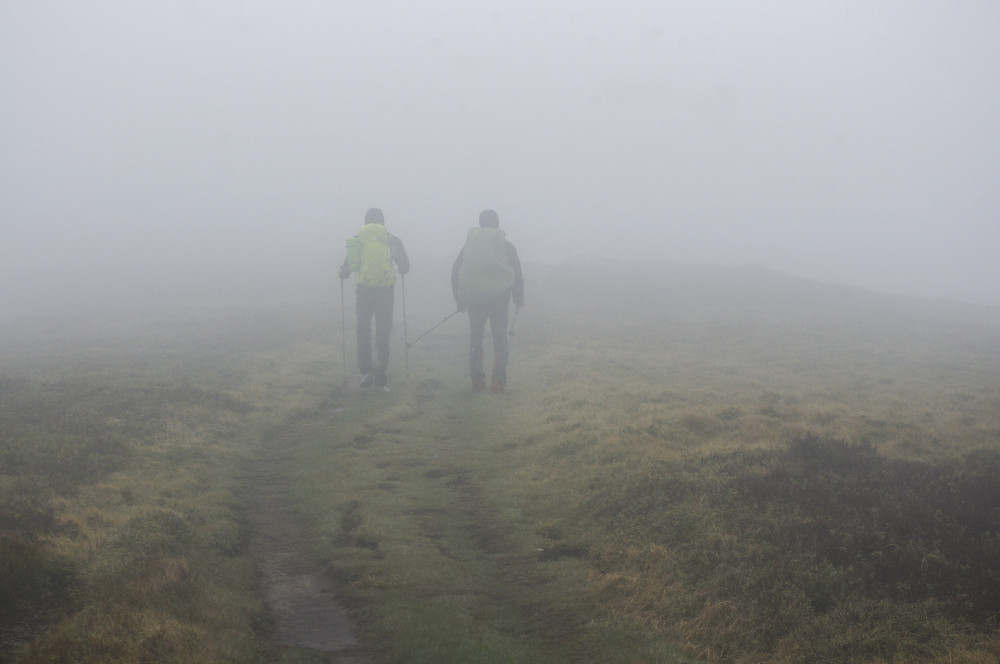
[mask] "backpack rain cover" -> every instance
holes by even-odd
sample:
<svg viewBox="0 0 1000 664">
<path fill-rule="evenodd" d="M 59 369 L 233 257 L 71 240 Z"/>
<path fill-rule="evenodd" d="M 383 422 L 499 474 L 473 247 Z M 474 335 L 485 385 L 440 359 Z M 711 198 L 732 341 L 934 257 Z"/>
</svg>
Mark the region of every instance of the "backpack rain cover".
<svg viewBox="0 0 1000 664">
<path fill-rule="evenodd" d="M 509 263 L 505 233 L 501 229 L 477 227 L 469 230 L 463 252 L 458 277 L 458 298 L 461 305 L 494 303 L 505 297 L 513 286 L 515 280 L 514 269 Z"/>
</svg>

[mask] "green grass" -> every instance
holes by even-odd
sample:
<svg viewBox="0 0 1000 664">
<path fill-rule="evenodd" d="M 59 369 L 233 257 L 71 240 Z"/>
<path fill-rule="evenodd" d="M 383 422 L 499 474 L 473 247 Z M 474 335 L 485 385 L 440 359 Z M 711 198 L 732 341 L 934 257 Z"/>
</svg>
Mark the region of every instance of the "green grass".
<svg viewBox="0 0 1000 664">
<path fill-rule="evenodd" d="M 253 455 L 264 431 L 328 394 L 330 385 L 316 370 L 330 365 L 299 333 L 293 358 L 276 330 L 287 329 L 283 317 L 240 315 L 234 328 L 230 313 L 134 322 L 125 331 L 110 324 L 88 323 L 48 336 L 36 328 L 29 335 L 8 337 L 0 370 L 0 428 L 3 432 L 0 475 L 0 634 L 21 634 L 17 640 L 5 636 L 1 654 L 26 662 L 174 661 L 179 662 L 264 661 L 256 631 L 263 611 L 253 589 L 251 570 L 243 555 L 243 538 L 234 495 L 242 463 Z"/>
<path fill-rule="evenodd" d="M 928 324 L 911 331 L 890 322 L 858 323 L 853 335 L 823 320 L 754 322 L 692 318 L 661 325 L 645 322 L 576 325 L 526 315 L 516 346 L 509 395 L 479 398 L 467 393 L 462 360 L 428 352 L 419 358 L 422 381 L 390 395 L 374 395 L 299 450 L 303 504 L 326 537 L 326 557 L 358 607 L 408 607 L 414 597 L 451 606 L 447 630 L 430 608 L 414 625 L 381 608 L 365 613 L 374 640 L 402 644 L 386 661 L 422 661 L 422 629 L 448 635 L 451 660 L 428 645 L 428 661 L 510 661 L 511 653 L 494 652 L 495 630 L 513 630 L 546 661 L 770 661 L 774 662 L 991 661 L 1000 653 L 996 632 L 998 500 L 993 484 L 1000 438 L 996 355 L 972 353 L 947 330 Z M 513 603 L 518 628 L 467 617 L 492 602 Z M 460 650 L 452 635 L 463 632 L 474 650 Z M 559 620 L 546 627 L 533 612 L 538 610 Z M 449 332 L 451 347 L 462 347 L 461 330 Z M 498 595 L 497 582 L 514 596 Z"/>
<path fill-rule="evenodd" d="M 404 354 L 397 334 L 389 394 L 341 390 L 339 322 L 313 310 L 237 312 L 134 324 L 113 336 L 93 325 L 53 331 L 0 358 L 0 423 L 5 437 L 0 478 L 0 565 L 17 572 L 0 578 L 0 627 L 36 614 L 49 629 L 26 644 L 22 661 L 265 661 L 272 654 L 258 629 L 265 620 L 244 554 L 236 497 L 240 466 L 278 433 L 293 430 L 280 470 L 316 538 L 312 544 L 359 624 L 360 634 L 383 662 L 948 662 L 982 663 L 999 659 L 1000 534 L 1000 329 L 988 322 L 960 322 L 935 312 L 814 308 L 800 315 L 778 308 L 694 308 L 639 314 L 624 301 L 613 318 L 559 305 L 555 299 L 520 314 L 506 395 L 471 394 L 465 369 L 466 323 L 460 316 Z M 414 306 L 410 330 L 427 329 L 441 318 Z M 280 661 L 311 661 L 312 654 L 288 650 Z M 63 337 L 75 340 L 73 348 L 51 354 Z"/>
<path fill-rule="evenodd" d="M 534 533 L 535 523 L 515 498 L 496 488 L 508 480 L 498 463 L 510 446 L 501 423 L 505 413 L 500 397 L 473 398 L 465 388 L 427 380 L 389 394 L 370 394 L 348 414 L 306 437 L 295 454 L 296 484 L 302 488 L 301 502 L 323 538 L 322 552 L 353 606 L 363 607 L 365 636 L 382 647 L 385 662 L 474 662 L 631 661 L 631 654 L 612 655 L 613 648 L 592 648 L 593 639 L 619 641 L 621 634 L 587 614 L 592 598 L 579 581 L 581 551 L 565 547 L 563 557 L 541 548 L 548 542 Z M 654 641 L 648 647 L 668 651 L 668 645 Z"/>
</svg>

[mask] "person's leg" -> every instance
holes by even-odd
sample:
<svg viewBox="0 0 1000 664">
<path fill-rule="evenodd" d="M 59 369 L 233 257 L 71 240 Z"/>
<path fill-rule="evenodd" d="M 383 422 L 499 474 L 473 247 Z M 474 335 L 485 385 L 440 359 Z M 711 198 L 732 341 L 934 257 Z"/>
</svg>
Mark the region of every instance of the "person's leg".
<svg viewBox="0 0 1000 664">
<path fill-rule="evenodd" d="M 507 331 L 508 319 L 508 303 L 506 299 L 502 304 L 498 304 L 492 307 L 489 314 L 495 357 L 492 379 L 492 389 L 497 392 L 503 391 L 507 378 L 507 365 L 509 357 L 509 347 Z"/>
<path fill-rule="evenodd" d="M 483 369 L 483 336 L 488 313 L 486 309 L 470 306 L 468 310 L 470 325 L 470 338 L 469 367 L 474 390 L 482 390 L 485 386 L 485 375 Z"/>
<path fill-rule="evenodd" d="M 360 287 L 356 290 L 356 314 L 357 362 L 360 372 L 366 376 L 372 373 L 372 319 L 375 311 L 374 307 L 375 303 L 371 293 L 371 289 Z"/>
<path fill-rule="evenodd" d="M 387 373 L 389 361 L 391 331 L 393 323 L 394 293 L 394 287 L 376 288 L 375 323 L 375 353 L 376 357 L 375 372 L 375 386 L 387 386 Z"/>
</svg>

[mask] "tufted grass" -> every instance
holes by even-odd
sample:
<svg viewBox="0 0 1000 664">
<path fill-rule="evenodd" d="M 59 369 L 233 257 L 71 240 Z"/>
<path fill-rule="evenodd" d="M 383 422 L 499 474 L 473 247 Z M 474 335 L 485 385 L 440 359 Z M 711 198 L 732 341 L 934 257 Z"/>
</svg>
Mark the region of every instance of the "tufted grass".
<svg viewBox="0 0 1000 664">
<path fill-rule="evenodd" d="M 471 394 L 466 383 L 464 318 L 458 317 L 404 354 L 396 334 L 390 393 L 362 392 L 341 385 L 339 322 L 315 309 L 220 312 L 115 325 L 87 323 L 4 340 L 0 366 L 0 535 L 0 641 L 22 662 L 262 662 L 274 657 L 259 628 L 266 619 L 252 584 L 235 497 L 241 465 L 275 432 L 296 424 L 279 470 L 315 536 L 314 547 L 358 623 L 361 637 L 384 662 L 939 662 L 977 664 L 1000 659 L 997 629 L 1000 437 L 1000 334 L 993 322 L 958 320 L 941 311 L 723 306 L 643 310 L 616 298 L 614 315 L 542 298 L 519 317 L 506 395 Z M 411 333 L 440 322 L 439 312 L 412 308 Z"/>
<path fill-rule="evenodd" d="M 299 477 L 302 504 L 316 525 L 329 567 L 364 618 L 368 637 L 385 645 L 385 661 L 765 662 L 988 662 L 1000 656 L 997 558 L 1000 528 L 995 476 L 1000 467 L 1000 331 L 968 329 L 925 320 L 912 327 L 890 316 L 843 323 L 821 317 L 798 318 L 719 314 L 606 320 L 525 312 L 516 338 L 507 395 L 472 395 L 465 384 L 463 329 L 449 329 L 411 360 L 420 378 L 388 395 L 366 395 L 362 404 L 303 440 L 290 461 Z"/>
<path fill-rule="evenodd" d="M 4 337 L 0 369 L 0 574 L 0 659 L 24 662 L 265 662 L 265 651 L 256 631 L 264 616 L 253 587 L 235 495 L 242 463 L 253 454 L 267 428 L 330 391 L 317 372 L 325 361 L 309 338 L 299 338 L 294 358 L 285 347 L 288 318 L 233 311 L 145 320 L 62 321 L 55 330 L 40 325 Z"/>
</svg>

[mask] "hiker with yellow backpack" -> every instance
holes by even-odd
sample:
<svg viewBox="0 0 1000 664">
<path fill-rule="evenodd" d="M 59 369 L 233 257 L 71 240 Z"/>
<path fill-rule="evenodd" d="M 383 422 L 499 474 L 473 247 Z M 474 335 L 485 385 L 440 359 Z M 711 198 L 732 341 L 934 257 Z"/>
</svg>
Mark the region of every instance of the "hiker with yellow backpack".
<svg viewBox="0 0 1000 664">
<path fill-rule="evenodd" d="M 465 244 L 454 263 L 452 271 L 452 290 L 459 311 L 468 311 L 470 326 L 470 343 L 469 364 L 473 391 L 483 391 L 486 387 L 486 378 L 483 368 L 483 339 L 486 322 L 489 321 L 493 340 L 494 360 L 491 384 L 491 392 L 501 393 L 505 390 L 509 352 L 507 325 L 511 298 L 517 311 L 524 305 L 524 284 L 517 249 L 506 239 L 504 231 L 499 229 L 499 219 L 495 210 L 484 210 L 479 217 L 479 227 L 469 229 Z"/>
<path fill-rule="evenodd" d="M 402 243 L 397 237 L 387 232 L 382 209 L 371 208 L 366 212 L 364 224 L 357 235 L 347 240 L 347 256 L 339 271 L 340 280 L 346 280 L 352 273 L 356 275 L 356 310 L 357 364 L 362 375 L 360 383 L 361 388 L 376 387 L 386 389 L 389 355 L 390 335 L 393 323 L 394 296 L 396 276 L 394 266 L 404 276 L 410 269 L 409 261 Z M 374 356 L 372 345 L 372 326 L 373 318 L 375 335 Z"/>
</svg>

